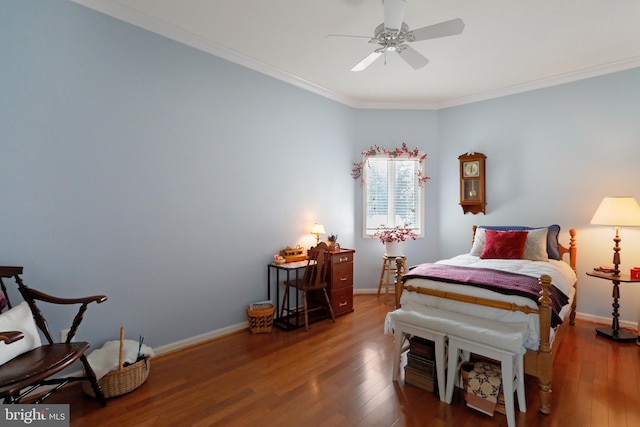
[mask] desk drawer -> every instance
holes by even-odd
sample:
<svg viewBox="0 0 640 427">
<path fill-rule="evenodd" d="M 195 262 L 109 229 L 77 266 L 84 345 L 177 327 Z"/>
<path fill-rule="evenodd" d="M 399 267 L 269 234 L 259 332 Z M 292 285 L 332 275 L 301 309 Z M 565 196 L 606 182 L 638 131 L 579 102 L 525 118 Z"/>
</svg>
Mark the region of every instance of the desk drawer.
<svg viewBox="0 0 640 427">
<path fill-rule="evenodd" d="M 331 263 L 334 265 L 344 263 L 348 263 L 353 262 L 354 257 L 354 253 L 353 252 L 349 252 L 347 253 L 336 253 L 331 255 Z"/>
<path fill-rule="evenodd" d="M 330 299 L 333 311 L 335 316 L 338 316 L 342 314 L 348 313 L 353 311 L 353 287 L 350 286 L 348 287 L 336 290 L 332 290 Z"/>
<path fill-rule="evenodd" d="M 339 289 L 350 286 L 353 286 L 353 263 L 340 263 L 332 266 L 331 273 L 331 289 Z"/>
</svg>

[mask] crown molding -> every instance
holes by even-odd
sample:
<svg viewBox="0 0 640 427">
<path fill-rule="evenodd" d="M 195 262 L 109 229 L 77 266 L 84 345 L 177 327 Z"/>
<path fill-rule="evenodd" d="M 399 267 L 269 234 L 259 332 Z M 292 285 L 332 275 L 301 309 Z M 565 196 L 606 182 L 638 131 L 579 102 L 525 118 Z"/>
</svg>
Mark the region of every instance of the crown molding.
<svg viewBox="0 0 640 427">
<path fill-rule="evenodd" d="M 321 96 L 356 109 L 405 109 L 438 110 L 497 98 L 540 89 L 640 67 L 640 56 L 572 72 L 472 95 L 439 102 L 373 102 L 354 99 L 332 91 L 280 69 L 269 65 L 231 49 L 132 9 L 114 0 L 69 0 L 78 4 L 138 27 L 261 73 Z"/>
<path fill-rule="evenodd" d="M 438 103 L 437 109 L 441 109 L 473 103 L 526 92 L 582 80 L 640 67 L 640 56 L 584 69 L 578 71 L 572 72 L 511 86 L 490 91 L 470 96 L 458 98 Z"/>
<path fill-rule="evenodd" d="M 358 109 L 378 109 L 401 110 L 403 109 L 408 110 L 436 110 L 440 108 L 438 103 L 426 101 L 414 102 L 403 101 L 391 102 L 381 102 L 363 101 L 351 100 L 349 106 Z"/>
</svg>

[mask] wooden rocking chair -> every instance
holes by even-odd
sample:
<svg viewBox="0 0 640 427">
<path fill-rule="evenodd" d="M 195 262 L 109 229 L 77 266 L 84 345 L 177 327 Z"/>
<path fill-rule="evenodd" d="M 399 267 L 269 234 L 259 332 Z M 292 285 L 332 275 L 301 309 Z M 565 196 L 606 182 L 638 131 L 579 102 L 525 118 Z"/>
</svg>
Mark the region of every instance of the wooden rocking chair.
<svg viewBox="0 0 640 427">
<path fill-rule="evenodd" d="M 88 361 L 85 354 L 89 347 L 89 342 L 72 342 L 88 304 L 93 302 L 101 303 L 107 300 L 107 296 L 101 295 L 82 298 L 58 298 L 27 287 L 19 276 L 24 271 L 22 267 L 0 267 L 0 279 L 1 291 L 0 296 L 4 296 L 9 309 L 12 307 L 2 278 L 14 278 L 25 301 L 30 309 L 35 323 L 46 339 L 45 343 L 13 358 L 0 366 L 0 399 L 6 404 L 18 403 L 38 388 L 44 386 L 54 386 L 29 403 L 40 403 L 45 399 L 68 383 L 85 380 L 89 381 L 96 396 L 102 406 L 106 405 L 104 394 Z M 64 343 L 54 343 L 46 321 L 36 304 L 36 300 L 53 304 L 72 305 L 80 305 Z M 84 374 L 80 376 L 53 377 L 78 360 L 83 364 Z M 8 345 L 23 339 L 25 335 L 22 331 L 0 331 L 0 340 Z"/>
</svg>

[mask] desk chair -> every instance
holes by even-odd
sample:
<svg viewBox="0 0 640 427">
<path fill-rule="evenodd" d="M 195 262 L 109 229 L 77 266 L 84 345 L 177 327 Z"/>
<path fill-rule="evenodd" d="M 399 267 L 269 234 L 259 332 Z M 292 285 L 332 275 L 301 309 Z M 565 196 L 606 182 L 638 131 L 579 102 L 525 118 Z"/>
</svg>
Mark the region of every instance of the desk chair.
<svg viewBox="0 0 640 427">
<path fill-rule="evenodd" d="M 302 278 L 299 281 L 293 280 L 283 282 L 286 287 L 283 298 L 282 307 L 282 311 L 287 311 L 289 315 L 298 315 L 300 310 L 298 307 L 291 309 L 286 308 L 287 299 L 290 298 L 289 289 L 292 288 L 302 292 L 303 304 L 302 312 L 304 316 L 305 330 L 308 331 L 309 315 L 310 312 L 322 310 L 328 310 L 333 321 L 335 324 L 335 318 L 331 304 L 326 289 L 328 285 L 326 276 L 327 272 L 324 252 L 329 249 L 325 242 L 321 242 L 314 248 L 309 249 L 308 254 L 308 262 Z M 309 304 L 309 294 L 316 292 L 322 292 L 326 306 L 318 304 Z"/>
</svg>

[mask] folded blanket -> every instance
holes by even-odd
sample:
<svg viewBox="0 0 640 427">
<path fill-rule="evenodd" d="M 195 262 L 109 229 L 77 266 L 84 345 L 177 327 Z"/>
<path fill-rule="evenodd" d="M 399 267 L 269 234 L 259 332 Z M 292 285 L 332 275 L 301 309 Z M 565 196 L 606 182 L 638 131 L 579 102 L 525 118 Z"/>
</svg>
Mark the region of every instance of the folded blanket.
<svg viewBox="0 0 640 427">
<path fill-rule="evenodd" d="M 102 348 L 92 351 L 87 357 L 88 362 L 93 369 L 98 380 L 112 370 L 118 369 L 120 341 L 107 341 Z M 131 340 L 124 340 L 123 345 L 123 363 L 134 363 L 138 355 L 139 342 Z M 154 357 L 154 351 L 148 346 L 143 344 L 140 350 L 140 355 L 150 356 Z"/>
<path fill-rule="evenodd" d="M 500 367 L 492 364 L 480 362 L 476 362 L 473 369 L 469 372 L 468 383 L 466 394 L 467 406 L 489 415 L 493 416 L 501 391 L 501 371 Z"/>
</svg>

